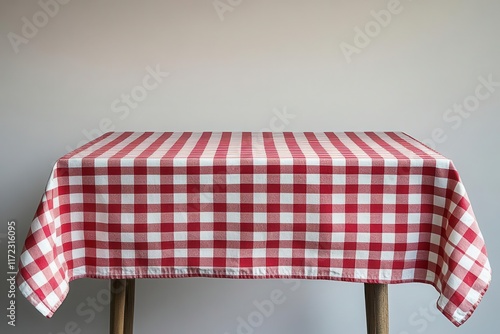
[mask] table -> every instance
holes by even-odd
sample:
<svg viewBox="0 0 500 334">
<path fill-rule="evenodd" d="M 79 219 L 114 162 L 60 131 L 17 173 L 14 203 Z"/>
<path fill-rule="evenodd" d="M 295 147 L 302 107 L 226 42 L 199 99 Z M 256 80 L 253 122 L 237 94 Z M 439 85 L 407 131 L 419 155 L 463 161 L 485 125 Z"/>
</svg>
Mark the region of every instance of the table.
<svg viewBox="0 0 500 334">
<path fill-rule="evenodd" d="M 113 290 L 111 310 L 111 333 L 132 333 L 134 279 L 158 277 L 290 278 L 338 280 L 364 283 L 368 333 L 388 333 L 387 284 L 418 282 L 432 284 L 439 294 L 437 308 L 456 326 L 463 324 L 476 308 L 489 285 L 491 272 L 485 246 L 465 189 L 453 162 L 402 132 L 110 132 L 59 158 L 54 166 L 44 194 L 30 228 L 20 260 L 17 281 L 21 292 L 45 317 L 51 317 L 65 298 L 72 280 L 85 277 L 111 279 Z"/>
</svg>

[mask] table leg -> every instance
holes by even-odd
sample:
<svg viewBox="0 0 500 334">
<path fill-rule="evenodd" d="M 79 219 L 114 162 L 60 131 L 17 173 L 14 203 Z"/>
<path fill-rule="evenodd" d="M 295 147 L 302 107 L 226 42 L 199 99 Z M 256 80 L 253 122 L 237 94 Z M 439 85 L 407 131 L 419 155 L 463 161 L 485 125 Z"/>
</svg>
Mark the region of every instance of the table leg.
<svg viewBox="0 0 500 334">
<path fill-rule="evenodd" d="M 388 284 L 369 284 L 364 284 L 367 327 L 367 334 L 389 334 L 388 304 Z"/>
<path fill-rule="evenodd" d="M 111 279 L 111 294 L 110 317 L 110 334 L 133 334 L 134 293 L 135 291 L 135 279 Z"/>
<path fill-rule="evenodd" d="M 135 295 L 135 279 L 127 279 L 126 293 L 125 308 L 125 317 L 124 330 L 124 334 L 133 334 L 134 311 Z"/>
</svg>

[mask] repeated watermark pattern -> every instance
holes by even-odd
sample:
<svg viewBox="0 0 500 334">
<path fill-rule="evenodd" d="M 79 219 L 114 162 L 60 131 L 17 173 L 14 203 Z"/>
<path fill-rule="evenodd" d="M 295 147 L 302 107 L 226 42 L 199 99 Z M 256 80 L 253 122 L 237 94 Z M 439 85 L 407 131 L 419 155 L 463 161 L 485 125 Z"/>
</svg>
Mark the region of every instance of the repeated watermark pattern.
<svg viewBox="0 0 500 334">
<path fill-rule="evenodd" d="M 281 110 L 278 108 L 273 108 L 272 112 L 273 116 L 269 119 L 268 127 L 261 128 L 259 131 L 262 132 L 275 132 L 284 131 L 286 127 L 290 124 L 290 120 L 295 118 L 297 116 L 293 113 L 289 112 L 285 105 Z M 214 194 L 219 193 L 224 193 L 226 185 L 224 171 L 218 169 L 214 171 L 211 192 L 205 191 L 200 193 L 200 203 L 212 203 Z M 263 145 L 263 136 L 257 136 L 255 142 L 256 146 Z M 189 206 L 197 207 L 198 203 L 188 203 Z M 209 184 L 205 184 L 206 187 Z"/>
<path fill-rule="evenodd" d="M 352 44 L 342 41 L 339 46 L 348 64 L 352 62 L 352 56 L 360 54 L 363 50 L 369 46 L 374 39 L 378 37 L 383 30 L 389 26 L 395 16 L 400 14 L 404 11 L 404 7 L 400 0 L 389 0 L 385 9 L 382 9 L 378 11 L 372 10 L 370 12 L 372 19 L 365 24 L 362 29 L 358 26 L 354 26 L 354 35 Z"/>
<path fill-rule="evenodd" d="M 131 111 L 135 109 L 148 97 L 149 93 L 157 89 L 170 74 L 171 73 L 162 71 L 158 63 L 155 67 L 147 66 L 145 69 L 146 73 L 143 78 L 140 84 L 133 87 L 129 92 L 121 94 L 119 98 L 117 98 L 111 102 L 110 107 L 113 114 L 115 114 L 118 119 L 122 121 L 129 117 Z M 109 117 L 103 117 L 98 121 L 98 126 L 89 130 L 84 128 L 81 132 L 85 139 L 84 139 L 77 143 L 76 147 L 79 147 L 90 141 L 95 139 L 107 132 L 112 131 L 116 128 L 115 121 Z M 66 147 L 67 152 L 71 151 L 75 148 L 68 145 Z"/>
<path fill-rule="evenodd" d="M 269 297 L 262 300 L 255 299 L 252 304 L 254 309 L 246 316 L 238 316 L 236 320 L 237 325 L 235 334 L 252 334 L 265 323 L 266 319 L 269 319 L 275 313 L 279 306 L 285 303 L 287 299 L 287 295 L 286 291 L 293 292 L 297 291 L 301 285 L 301 281 L 296 279 L 290 280 L 283 280 L 283 284 L 290 285 L 285 289 L 274 289 L 269 293 Z M 223 334 L 230 334 L 228 331 Z"/>
<path fill-rule="evenodd" d="M 225 17 L 224 17 L 227 12 L 232 12 L 243 3 L 243 0 L 216 0 L 212 3 L 213 5 L 215 10 L 218 16 L 221 21 L 224 21 Z"/>
<path fill-rule="evenodd" d="M 60 11 L 62 5 L 68 4 L 71 0 L 39 0 L 38 3 L 40 9 L 29 18 L 25 16 L 21 17 L 22 24 L 20 34 L 10 31 L 7 36 L 13 50 L 17 55 L 20 51 L 20 46 L 28 44 L 30 40 L 34 39 L 38 35 L 39 31 L 47 25 L 51 19 L 53 19 Z"/>
<path fill-rule="evenodd" d="M 90 324 L 96 318 L 97 314 L 105 310 L 111 303 L 111 294 L 121 292 L 125 287 L 122 285 L 116 288 L 111 283 L 111 288 L 104 288 L 98 291 L 95 296 L 89 296 L 84 301 L 77 305 L 76 310 L 76 314 L 80 317 L 76 320 L 70 320 L 64 325 L 63 329 L 55 333 L 49 331 L 49 334 L 82 334 L 82 323 Z"/>
<path fill-rule="evenodd" d="M 8 303 L 6 318 L 7 317 L 8 321 L 7 321 L 10 326 L 15 326 L 16 324 L 16 259 L 16 221 L 9 221 L 7 224 L 7 271 L 6 273 L 8 285 L 7 295 Z"/>
<path fill-rule="evenodd" d="M 456 130 L 462 126 L 463 120 L 469 118 L 472 114 L 475 111 L 480 107 L 481 103 L 487 100 L 495 93 L 497 88 L 500 87 L 500 82 L 494 81 L 492 73 L 486 76 L 478 76 L 478 83 L 475 88 L 474 92 L 465 97 L 461 102 L 455 104 L 444 111 L 442 118 L 445 123 L 450 124 L 451 129 Z M 431 132 L 430 138 L 425 138 L 422 142 L 433 149 L 436 149 L 437 144 L 442 144 L 448 139 L 447 130 L 442 127 L 435 127 Z"/>
<path fill-rule="evenodd" d="M 418 310 L 410 314 L 408 318 L 408 323 L 411 328 L 406 330 L 401 331 L 397 334 L 402 334 L 421 333 L 427 330 L 430 323 L 435 321 L 437 317 L 440 313 L 436 306 L 436 302 L 433 298 L 426 307 L 421 306 Z"/>
</svg>

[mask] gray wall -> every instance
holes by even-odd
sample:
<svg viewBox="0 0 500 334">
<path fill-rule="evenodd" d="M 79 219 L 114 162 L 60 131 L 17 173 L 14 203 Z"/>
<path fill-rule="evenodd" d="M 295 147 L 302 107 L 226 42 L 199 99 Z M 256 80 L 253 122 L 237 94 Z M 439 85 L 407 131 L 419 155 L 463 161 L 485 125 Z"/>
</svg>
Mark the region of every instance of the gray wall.
<svg viewBox="0 0 500 334">
<path fill-rule="evenodd" d="M 474 97 L 482 79 L 500 82 L 499 0 L 459 1 L 401 0 L 400 5 L 385 1 L 220 0 L 226 11 L 218 13 L 211 0 L 145 1 L 73 1 L 60 5 L 53 17 L 39 13 L 43 9 L 37 1 L 0 0 L 0 143 L 2 160 L 0 170 L 1 254 L 6 254 L 6 222 L 16 220 L 19 251 L 55 160 L 70 149 L 107 129 L 140 131 L 227 130 L 259 131 L 263 129 L 295 131 L 370 130 L 401 130 L 429 143 L 455 162 L 466 186 L 486 241 L 493 269 L 500 267 L 498 235 L 499 167 L 500 86 L 479 90 L 489 96 Z M 172 280 L 140 280 L 137 285 L 136 333 L 237 333 L 238 317 L 247 318 L 257 310 L 253 303 L 268 298 L 274 289 L 280 289 L 286 298 L 254 333 L 364 333 L 363 288 L 361 284 L 315 281 L 287 284 L 281 281 L 248 281 L 197 279 Z M 17 299 L 17 327 L 6 325 L 7 285 L 4 278 L 0 284 L 1 315 L 0 328 L 1 333 L 107 333 L 107 281 L 82 279 L 72 282 L 69 295 L 52 320 L 45 319 L 20 295 Z M 498 285 L 493 284 L 472 318 L 458 330 L 433 308 L 438 295 L 431 286 L 420 284 L 390 285 L 391 333 L 496 333 L 500 302 Z M 143 97 L 137 96 L 148 69 L 157 67 L 170 74 Z M 95 317 L 77 315 L 76 308 L 90 309 L 87 298 L 97 298 Z M 391 9 L 390 21 L 381 26 L 370 12 Z M 127 103 L 120 99 L 133 92 L 139 100 Z M 370 28 L 369 40 L 362 38 L 356 30 Z M 461 113 L 449 108 L 466 103 L 469 110 Z M 294 117 L 279 120 L 275 114 L 285 110 Z M 31 32 L 23 18 L 40 26 Z M 1 256 L 0 267 L 6 269 L 6 256 Z"/>
</svg>

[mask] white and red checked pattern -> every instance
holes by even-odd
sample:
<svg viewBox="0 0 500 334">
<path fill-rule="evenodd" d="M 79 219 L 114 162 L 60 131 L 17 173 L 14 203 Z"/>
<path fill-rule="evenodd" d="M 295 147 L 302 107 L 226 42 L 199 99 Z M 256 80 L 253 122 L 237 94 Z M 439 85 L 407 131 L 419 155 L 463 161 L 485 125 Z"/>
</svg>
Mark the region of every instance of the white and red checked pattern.
<svg viewBox="0 0 500 334">
<path fill-rule="evenodd" d="M 106 278 L 188 277 L 271 278 L 305 278 L 380 283 L 422 282 L 432 284 L 440 294 L 437 307 L 457 326 L 466 321 L 480 301 L 490 282 L 491 272 L 482 235 L 478 227 L 466 193 L 452 162 L 403 133 L 354 133 L 308 132 L 303 133 L 199 132 L 141 133 L 128 132 L 107 134 L 64 156 L 56 163 L 26 240 L 20 259 L 18 282 L 20 290 L 43 315 L 51 317 L 67 295 L 70 280 L 83 277 Z"/>
</svg>

